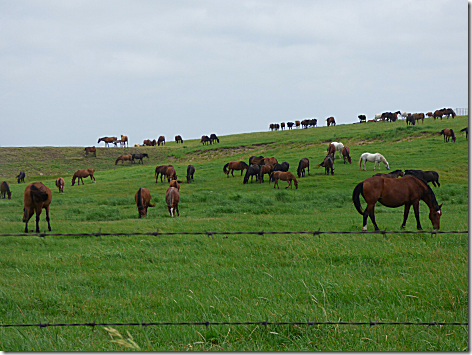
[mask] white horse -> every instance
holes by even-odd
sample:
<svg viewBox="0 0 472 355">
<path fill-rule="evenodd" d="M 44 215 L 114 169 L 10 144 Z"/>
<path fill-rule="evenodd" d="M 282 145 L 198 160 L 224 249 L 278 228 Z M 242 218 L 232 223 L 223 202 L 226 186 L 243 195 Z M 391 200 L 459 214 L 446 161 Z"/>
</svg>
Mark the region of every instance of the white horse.
<svg viewBox="0 0 472 355">
<path fill-rule="evenodd" d="M 343 143 L 337 142 L 332 142 L 331 145 L 332 143 L 335 147 L 337 152 L 338 151 L 339 153 L 339 158 L 341 158 L 342 150 L 344 147 Z"/>
<path fill-rule="evenodd" d="M 381 119 L 382 114 L 375 114 L 374 118 L 376 119 L 374 120 L 378 120 Z"/>
<path fill-rule="evenodd" d="M 382 162 L 385 166 L 388 171 L 389 169 L 389 165 L 386 159 L 379 153 L 372 154 L 367 152 L 361 155 L 359 162 L 359 167 L 361 170 L 361 162 L 363 162 L 363 170 L 366 171 L 366 161 L 373 162 L 374 162 L 374 170 L 375 172 L 375 167 L 378 162 L 379 172 L 380 170 L 380 162 Z"/>
</svg>

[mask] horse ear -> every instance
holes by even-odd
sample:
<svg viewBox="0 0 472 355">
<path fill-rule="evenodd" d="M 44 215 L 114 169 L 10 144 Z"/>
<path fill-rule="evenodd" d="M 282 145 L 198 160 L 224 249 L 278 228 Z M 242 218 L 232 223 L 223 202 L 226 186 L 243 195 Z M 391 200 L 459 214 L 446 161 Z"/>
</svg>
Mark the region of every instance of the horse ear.
<svg viewBox="0 0 472 355">
<path fill-rule="evenodd" d="M 443 204 L 440 204 L 439 206 L 439 210 L 442 208 Z"/>
</svg>

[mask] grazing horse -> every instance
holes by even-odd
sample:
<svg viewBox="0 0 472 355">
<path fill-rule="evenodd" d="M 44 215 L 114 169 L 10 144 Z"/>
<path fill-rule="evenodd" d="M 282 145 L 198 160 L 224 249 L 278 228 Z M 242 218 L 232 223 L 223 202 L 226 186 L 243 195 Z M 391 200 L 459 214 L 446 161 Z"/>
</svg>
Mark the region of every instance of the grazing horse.
<svg viewBox="0 0 472 355">
<path fill-rule="evenodd" d="M 259 177 L 259 182 L 262 183 L 264 182 L 264 174 L 269 174 L 269 184 L 270 182 L 270 175 L 272 171 L 272 166 L 268 164 L 267 164 L 260 166 Z"/>
<path fill-rule="evenodd" d="M 427 112 L 426 115 L 426 117 L 433 117 L 433 113 L 431 112 Z"/>
<path fill-rule="evenodd" d="M 290 129 L 291 130 L 294 125 L 294 123 L 292 122 L 287 122 L 287 126 L 289 130 Z"/>
<path fill-rule="evenodd" d="M 411 124 L 411 125 L 415 125 L 416 122 L 414 116 L 410 114 L 410 115 L 407 116 L 406 120 L 407 126 Z"/>
<path fill-rule="evenodd" d="M 423 124 L 424 124 L 424 120 L 425 116 L 424 113 L 414 113 L 413 116 L 416 121 L 419 121 L 421 119 Z"/>
<path fill-rule="evenodd" d="M 331 175 L 334 175 L 334 170 L 333 166 L 334 164 L 334 159 L 332 155 L 328 154 L 324 159 L 322 163 L 315 166 L 318 167 L 316 168 L 323 167 L 325 168 L 325 174 L 329 175 L 329 171 L 331 170 Z"/>
<path fill-rule="evenodd" d="M 328 128 L 331 125 L 335 126 L 336 125 L 335 118 L 331 116 L 332 117 L 329 117 L 326 119 L 327 123 Z"/>
<path fill-rule="evenodd" d="M 133 154 L 132 155 L 132 161 L 134 162 L 135 159 L 139 160 L 143 165 L 143 158 L 146 157 L 149 159 L 149 157 L 147 153 L 141 153 L 135 154 L 137 153 Z"/>
<path fill-rule="evenodd" d="M 84 185 L 83 178 L 90 176 L 91 180 L 91 183 L 95 182 L 94 173 L 94 169 L 92 168 L 87 168 L 89 169 L 81 170 L 77 170 L 74 174 L 72 180 L 72 185 L 70 186 L 74 186 L 75 182 L 75 181 L 78 177 L 78 186 L 80 183 L 81 180 L 83 185 Z"/>
<path fill-rule="evenodd" d="M 51 231 L 50 221 L 49 216 L 49 206 L 52 200 L 52 193 L 50 189 L 46 186 L 40 182 L 39 182 L 29 184 L 25 189 L 24 196 L 24 209 L 23 222 L 25 222 L 25 233 L 28 233 L 28 221 L 30 220 L 34 213 L 36 213 L 36 233 L 40 233 L 39 226 L 39 220 L 43 207 L 46 211 L 46 220 L 48 224 L 48 230 Z"/>
<path fill-rule="evenodd" d="M 332 156 L 333 158 L 333 160 L 335 155 L 336 149 L 336 148 L 331 142 L 328 146 L 327 150 L 327 154 Z"/>
<path fill-rule="evenodd" d="M 361 123 L 364 122 L 366 122 L 366 116 L 364 115 L 359 115 L 358 117 Z"/>
<path fill-rule="evenodd" d="M 175 141 L 178 145 L 179 142 L 183 144 L 183 140 L 181 136 L 180 135 L 176 135 L 175 137 Z"/>
<path fill-rule="evenodd" d="M 124 163 L 124 161 L 130 161 L 131 164 L 133 162 L 133 158 L 132 154 L 128 154 L 126 155 L 122 155 L 117 158 L 115 162 L 115 165 L 117 165 L 118 161 L 122 161 L 122 166 Z"/>
<path fill-rule="evenodd" d="M 309 174 L 309 159 L 307 158 L 302 158 L 299 163 L 297 170 L 298 179 L 305 176 L 305 168 L 307 168 L 308 172 L 308 176 Z"/>
<path fill-rule="evenodd" d="M 129 144 L 128 137 L 129 136 L 121 135 L 121 141 L 120 145 L 123 144 L 123 146 L 126 146 L 124 147 L 128 146 L 129 148 Z"/>
<path fill-rule="evenodd" d="M 444 135 L 444 142 L 449 142 L 449 141 L 452 136 L 452 141 L 455 142 L 456 142 L 456 138 L 453 130 L 448 128 L 444 128 L 440 133 L 442 135 Z"/>
<path fill-rule="evenodd" d="M 411 205 L 413 205 L 418 230 L 422 230 L 419 215 L 419 201 L 422 200 L 427 204 L 430 210 L 429 217 L 432 223 L 434 229 L 439 230 L 442 204 L 439 206 L 433 191 L 429 185 L 413 176 L 406 175 L 400 179 L 391 179 L 377 176 L 371 177 L 358 184 L 354 189 L 352 199 L 357 210 L 363 217 L 363 225 L 362 230 L 367 232 L 367 218 L 370 217 L 375 229 L 379 230 L 375 221 L 374 208 L 377 201 L 387 207 L 394 208 L 399 207 L 404 205 L 404 218 L 401 228 L 405 227 Z M 361 193 L 367 203 L 366 209 L 362 212 L 359 196 Z"/>
<path fill-rule="evenodd" d="M 211 134 L 209 138 L 210 139 L 212 144 L 215 143 L 216 140 L 218 144 L 219 142 L 219 138 L 215 135 L 217 134 Z"/>
<path fill-rule="evenodd" d="M 272 175 L 274 182 L 274 189 L 276 185 L 279 190 L 278 180 L 287 181 L 288 183 L 288 187 L 287 185 L 286 190 L 289 186 L 292 190 L 293 189 L 292 184 L 292 180 L 297 190 L 298 188 L 298 181 L 292 173 L 290 172 L 274 171 L 273 176 Z"/>
<path fill-rule="evenodd" d="M 405 170 L 405 175 L 412 175 L 428 183 L 428 182 L 432 182 L 432 183 L 435 188 L 437 183 L 437 187 L 440 187 L 440 184 L 438 180 L 439 179 L 439 175 L 436 171 L 432 171 L 412 170 Z"/>
<path fill-rule="evenodd" d="M 202 145 L 209 144 L 210 144 L 211 146 L 212 142 L 208 136 L 205 135 L 201 137 L 201 141 Z"/>
<path fill-rule="evenodd" d="M 465 130 L 466 135 L 466 139 L 468 139 L 468 126 L 465 128 L 460 130 L 460 132 L 464 132 Z"/>
<path fill-rule="evenodd" d="M 164 175 L 166 175 L 167 168 L 173 165 L 160 165 L 155 168 L 155 172 L 156 184 L 160 173 L 161 175 L 161 182 L 163 182 L 162 179 Z"/>
<path fill-rule="evenodd" d="M 150 203 L 151 199 L 151 195 L 149 190 L 146 188 L 139 188 L 135 195 L 135 201 L 137 205 L 138 210 L 139 218 L 144 217 L 146 217 L 148 207 L 153 207 L 156 205 Z"/>
<path fill-rule="evenodd" d="M 143 141 L 143 146 L 155 146 L 157 144 L 155 139 L 151 141 L 151 140 L 148 139 Z"/>
<path fill-rule="evenodd" d="M 287 172 L 289 169 L 289 164 L 288 162 L 284 162 L 280 164 L 278 164 L 278 163 L 273 166 L 269 175 L 269 184 L 272 180 L 273 182 L 273 172 L 278 171 Z"/>
<path fill-rule="evenodd" d="M 193 176 L 195 172 L 195 167 L 192 165 L 188 165 L 187 170 L 187 183 L 190 183 L 192 179 L 193 180 L 194 180 L 194 176 Z"/>
<path fill-rule="evenodd" d="M 5 199 L 6 195 L 8 196 L 8 199 L 11 199 L 11 191 L 10 191 L 8 183 L 6 181 L 2 181 L 0 184 L 0 194 L 4 195 L 3 196 L 2 198 Z"/>
<path fill-rule="evenodd" d="M 243 174 L 244 170 L 248 168 L 250 166 L 243 161 L 239 161 L 241 162 L 231 162 L 224 165 L 223 171 L 227 176 L 228 179 L 230 171 L 233 177 L 234 177 L 234 173 L 233 175 L 234 170 L 240 170 L 241 172 L 241 177 Z"/>
<path fill-rule="evenodd" d="M 346 146 L 342 148 L 342 153 L 344 164 L 346 164 L 346 159 L 350 164 L 352 163 L 350 155 L 350 148 Z"/>
<path fill-rule="evenodd" d="M 442 110 L 442 114 L 446 116 L 448 119 L 450 115 L 453 119 L 456 115 L 454 111 L 453 112 L 452 108 L 445 108 Z"/>
<path fill-rule="evenodd" d="M 389 165 L 386 159 L 380 153 L 376 153 L 372 154 L 367 152 L 362 154 L 359 160 L 359 169 L 361 169 L 361 162 L 363 162 L 363 170 L 366 171 L 365 164 L 366 166 L 366 161 L 373 162 L 374 162 L 374 168 L 373 170 L 375 171 L 376 164 L 378 163 L 379 170 L 380 172 L 380 162 L 382 162 L 385 166 L 388 171 L 389 169 Z"/>
<path fill-rule="evenodd" d="M 249 165 L 258 164 L 259 164 L 259 166 L 264 158 L 263 156 L 251 156 L 249 159 Z"/>
<path fill-rule="evenodd" d="M 258 178 L 260 173 L 260 165 L 256 164 L 254 165 L 252 165 L 248 168 L 247 168 L 245 176 L 243 182 L 243 184 L 247 184 L 249 180 L 249 177 L 251 177 L 251 183 L 253 182 L 253 178 L 255 175 L 257 179 Z"/>
<path fill-rule="evenodd" d="M 64 179 L 62 177 L 58 177 L 56 180 L 55 185 L 56 183 L 56 187 L 58 187 L 59 191 L 59 193 L 63 192 L 63 190 L 65 183 Z"/>
<path fill-rule="evenodd" d="M 268 164 L 272 166 L 273 168 L 277 163 L 278 165 L 278 162 L 276 158 L 274 157 L 270 157 L 272 158 L 266 158 L 262 159 L 261 164 L 264 165 Z"/>
<path fill-rule="evenodd" d="M 296 128 L 300 128 L 300 121 L 296 120 L 295 123 Z"/>
<path fill-rule="evenodd" d="M 95 146 L 91 146 L 93 147 L 86 147 L 85 150 L 85 154 L 87 157 L 89 153 L 93 153 L 96 158 L 96 150 Z"/>
<path fill-rule="evenodd" d="M 399 111 L 397 111 L 393 113 L 391 112 L 386 112 L 382 113 L 381 117 L 382 121 L 386 120 L 388 121 L 395 122 L 399 116 L 397 115 L 402 113 Z"/>
<path fill-rule="evenodd" d="M 173 187 L 169 187 L 166 192 L 165 196 L 165 200 L 171 217 L 175 217 L 175 213 L 176 211 L 178 216 L 179 216 L 179 212 L 178 205 L 180 200 L 180 196 L 179 191 L 177 188 Z"/>
<path fill-rule="evenodd" d="M 115 140 L 116 142 L 117 138 L 118 137 L 101 137 L 103 138 L 99 138 L 97 143 L 101 143 L 99 142 L 104 141 L 105 143 L 105 147 L 109 146 L 110 143 L 114 143 L 116 147 L 116 145 Z"/>
<path fill-rule="evenodd" d="M 178 189 L 179 191 L 180 189 L 180 183 L 183 183 L 183 181 L 174 180 L 170 180 L 169 183 L 169 187 L 174 187 Z"/>
<path fill-rule="evenodd" d="M 332 142 L 331 144 L 335 146 L 335 150 L 338 151 L 339 157 L 341 160 L 342 150 L 344 147 L 343 143 L 337 142 Z M 334 158 L 334 153 L 333 156 Z"/>
<path fill-rule="evenodd" d="M 164 136 L 160 136 L 158 139 L 157 144 L 159 147 L 162 143 L 162 145 L 165 145 L 165 138 Z"/>
<path fill-rule="evenodd" d="M 26 182 L 24 181 L 25 177 L 25 173 L 24 171 L 20 171 L 19 175 L 16 176 L 17 180 L 18 178 L 18 183 L 22 182 Z"/>
<path fill-rule="evenodd" d="M 170 180 L 177 180 L 177 175 L 174 167 L 170 165 L 171 166 L 168 166 L 165 173 L 167 178 L 168 182 L 170 182 Z M 161 177 L 162 179 L 162 176 Z"/>
<path fill-rule="evenodd" d="M 401 170 L 396 170 L 392 172 L 387 174 L 381 173 L 374 174 L 373 176 L 381 176 L 387 178 L 398 178 L 399 176 L 402 177 L 405 175 L 403 171 Z"/>
<path fill-rule="evenodd" d="M 442 121 L 443 111 L 444 110 L 436 110 L 433 115 L 434 120 L 436 120 L 436 118 L 441 118 Z"/>
</svg>

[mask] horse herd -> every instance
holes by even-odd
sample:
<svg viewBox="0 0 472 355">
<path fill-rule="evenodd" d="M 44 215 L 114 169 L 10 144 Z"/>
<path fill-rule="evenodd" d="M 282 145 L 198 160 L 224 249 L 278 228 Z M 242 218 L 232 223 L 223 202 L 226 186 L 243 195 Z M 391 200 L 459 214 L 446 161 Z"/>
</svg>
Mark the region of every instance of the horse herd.
<svg viewBox="0 0 472 355">
<path fill-rule="evenodd" d="M 305 119 L 301 121 L 290 122 L 284 123 L 286 122 L 283 122 L 279 124 L 278 123 L 269 125 L 269 128 L 271 131 L 276 130 L 276 131 L 280 129 L 284 130 L 286 126 L 287 128 L 292 129 L 294 125 L 297 128 L 303 127 L 304 128 L 313 127 L 317 127 L 317 120 L 318 119 L 315 118 L 311 119 Z M 331 126 L 329 125 L 335 126 L 336 124 L 334 117 L 329 117 L 325 120 L 327 121 L 327 126 Z"/>
</svg>

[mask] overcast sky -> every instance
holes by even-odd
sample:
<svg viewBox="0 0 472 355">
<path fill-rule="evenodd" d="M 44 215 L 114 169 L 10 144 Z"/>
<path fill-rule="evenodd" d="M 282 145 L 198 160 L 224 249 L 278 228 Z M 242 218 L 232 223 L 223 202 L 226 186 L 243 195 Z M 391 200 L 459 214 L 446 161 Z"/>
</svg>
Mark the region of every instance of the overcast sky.
<svg viewBox="0 0 472 355">
<path fill-rule="evenodd" d="M 269 124 L 315 117 L 324 127 L 327 117 L 334 116 L 339 124 L 356 122 L 359 113 L 371 118 L 377 113 L 388 111 L 426 112 L 445 107 L 468 107 L 468 2 L 464 0 L 375 0 L 335 1 L 191 0 L 187 1 L 63 0 L 0 0 L 0 146 L 97 146 L 98 137 L 128 135 L 132 144 L 164 135 L 169 142 L 178 133 L 186 140 L 213 133 L 224 135 L 268 130 Z"/>
</svg>

